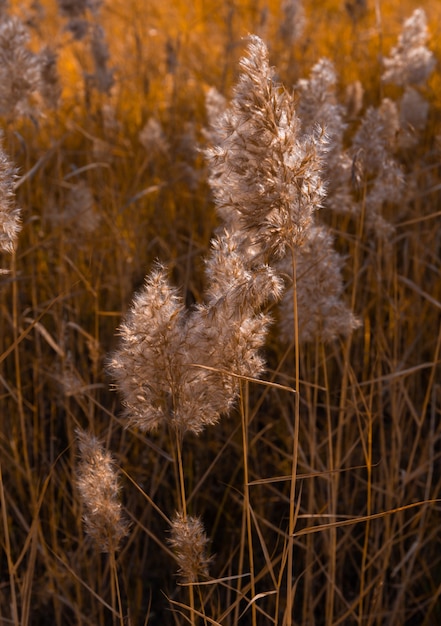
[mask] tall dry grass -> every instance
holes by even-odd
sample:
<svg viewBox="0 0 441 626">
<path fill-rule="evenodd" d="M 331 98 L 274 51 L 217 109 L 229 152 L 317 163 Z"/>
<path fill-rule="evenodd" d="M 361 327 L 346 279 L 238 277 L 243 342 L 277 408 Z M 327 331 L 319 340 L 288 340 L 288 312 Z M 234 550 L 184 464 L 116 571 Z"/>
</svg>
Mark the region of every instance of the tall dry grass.
<svg viewBox="0 0 441 626">
<path fill-rule="evenodd" d="M 95 1 L 0 3 L 2 151 L 0 155 L 0 398 L 0 624 L 220 624 L 433 625 L 441 620 L 440 498 L 440 406 L 441 293 L 439 183 L 440 140 L 439 7 L 430 2 L 195 2 Z"/>
</svg>

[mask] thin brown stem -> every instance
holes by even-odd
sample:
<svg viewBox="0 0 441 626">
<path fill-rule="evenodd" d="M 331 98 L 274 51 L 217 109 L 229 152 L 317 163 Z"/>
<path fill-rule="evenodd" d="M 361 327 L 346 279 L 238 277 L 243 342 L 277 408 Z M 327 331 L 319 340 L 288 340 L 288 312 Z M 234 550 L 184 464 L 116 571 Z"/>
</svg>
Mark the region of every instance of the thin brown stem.
<svg viewBox="0 0 441 626">
<path fill-rule="evenodd" d="M 299 430 L 300 415 L 299 392 L 300 377 L 299 372 L 300 361 L 299 344 L 298 312 L 296 269 L 296 259 L 295 250 L 292 248 L 293 292 L 294 332 L 295 356 L 295 389 L 296 393 L 294 397 L 294 426 L 291 471 L 291 476 L 289 506 L 288 552 L 287 565 L 287 593 L 286 626 L 292 626 L 292 618 L 294 601 L 293 592 L 294 535 L 296 516 L 296 489 L 298 454 Z"/>
</svg>

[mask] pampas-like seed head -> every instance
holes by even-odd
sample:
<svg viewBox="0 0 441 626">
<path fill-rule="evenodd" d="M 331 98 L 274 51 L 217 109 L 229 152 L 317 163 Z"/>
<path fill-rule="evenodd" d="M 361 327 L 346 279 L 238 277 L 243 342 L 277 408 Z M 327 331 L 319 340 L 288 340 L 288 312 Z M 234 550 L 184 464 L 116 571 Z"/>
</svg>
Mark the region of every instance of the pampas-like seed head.
<svg viewBox="0 0 441 626">
<path fill-rule="evenodd" d="M 435 66 L 435 59 L 433 53 L 426 47 L 426 43 L 429 37 L 427 27 L 427 20 L 425 12 L 422 8 L 418 8 L 413 13 L 404 23 L 403 29 L 396 46 L 392 48 L 390 56 L 384 60 L 385 69 L 382 78 L 385 83 L 392 83 L 402 86 L 413 84 L 423 84 L 428 78 Z"/>
<path fill-rule="evenodd" d="M 426 126 L 429 110 L 429 103 L 413 88 L 408 86 L 405 90 L 400 103 L 400 127 L 399 146 L 405 148 L 410 148 L 418 144 L 420 138 L 419 134 L 423 131 Z"/>
<path fill-rule="evenodd" d="M 93 76 L 91 77 L 96 88 L 102 93 L 109 93 L 114 83 L 114 79 L 113 70 L 107 66 L 110 56 L 104 30 L 99 24 L 95 24 L 92 29 L 91 38 L 91 51 L 95 70 Z"/>
<path fill-rule="evenodd" d="M 95 208 L 95 204 L 91 189 L 84 181 L 80 182 L 72 186 L 67 196 L 65 211 L 58 217 L 74 228 L 77 233 L 81 236 L 95 232 L 99 225 L 101 217 Z"/>
<path fill-rule="evenodd" d="M 84 507 L 84 521 L 86 532 L 97 544 L 102 551 L 110 553 L 116 551 L 121 541 L 129 533 L 129 525 L 124 516 L 119 498 L 120 486 L 113 459 L 110 453 L 105 450 L 97 438 L 78 429 L 76 432 L 78 441 L 80 459 L 78 464 L 76 484 Z"/>
<path fill-rule="evenodd" d="M 209 577 L 209 564 L 211 560 L 207 554 L 208 539 L 204 530 L 202 522 L 199 518 L 184 515 L 180 513 L 176 513 L 172 521 L 171 532 L 169 540 L 169 545 L 173 548 L 179 569 L 179 574 L 183 583 L 194 583 L 198 581 L 200 577 Z"/>
<path fill-rule="evenodd" d="M 247 52 L 240 62 L 241 74 L 237 83 L 231 105 L 219 119 L 216 129 L 220 144 L 206 151 L 211 170 L 210 181 L 218 211 L 225 222 L 226 228 L 232 231 L 240 229 L 251 244 L 255 245 L 267 259 L 282 258 L 291 247 L 301 245 L 306 231 L 312 223 L 314 211 L 320 207 L 325 191 L 320 174 L 324 137 L 323 133 L 314 131 L 306 137 L 300 137 L 300 122 L 295 113 L 293 97 L 283 90 L 276 80 L 274 70 L 270 67 L 267 48 L 259 37 L 251 36 Z"/>
<path fill-rule="evenodd" d="M 302 122 L 303 129 L 311 130 L 317 123 L 325 129 L 328 137 L 340 136 L 344 130 L 344 125 L 342 121 L 343 107 L 337 104 L 337 99 L 335 87 L 337 83 L 337 75 L 333 64 L 328 58 L 322 58 L 313 66 L 308 79 L 301 79 L 297 82 L 296 89 L 300 94 L 300 98 L 298 108 L 298 114 Z"/>
<path fill-rule="evenodd" d="M 283 0 L 282 5 L 281 3 L 282 17 L 281 24 L 279 28 L 279 33 L 281 38 L 287 46 L 293 45 L 301 36 L 304 30 L 306 23 L 306 19 L 302 1 L 300 0 Z"/>
<path fill-rule="evenodd" d="M 28 114 L 32 109 L 29 98 L 39 90 L 41 79 L 41 58 L 27 47 L 30 37 L 27 29 L 21 20 L 15 16 L 4 16 L 0 22 L 0 54 L 1 58 L 0 71 L 0 114 L 12 116 Z"/>
<path fill-rule="evenodd" d="M 187 311 L 177 291 L 169 285 L 165 269 L 159 266 L 147 279 L 144 288 L 136 297 L 129 313 L 120 328 L 121 342 L 109 365 L 127 410 L 128 424 L 144 431 L 154 430 L 163 425 L 168 425 L 181 434 L 190 431 L 199 434 L 205 426 L 214 424 L 233 407 L 239 388 L 237 377 L 228 375 L 258 376 L 263 371 L 263 362 L 257 352 L 264 342 L 269 319 L 264 315 L 256 315 L 251 304 L 258 286 L 250 275 L 239 281 L 233 274 L 228 282 L 229 288 L 223 294 L 213 290 L 207 304 L 198 306 L 192 311 Z M 273 277 L 274 291 L 280 282 Z M 270 269 L 263 273 L 270 277 Z"/>
<path fill-rule="evenodd" d="M 46 47 L 40 54 L 40 93 L 46 105 L 52 109 L 56 109 L 59 103 L 61 92 L 61 87 L 59 79 L 59 75 L 57 69 L 57 56 L 55 52 L 48 47 Z"/>
<path fill-rule="evenodd" d="M 110 369 L 123 396 L 129 425 L 138 427 L 144 431 L 154 430 L 173 419 L 174 402 L 171 392 L 176 391 L 182 348 L 184 305 L 176 290 L 169 285 L 165 268 L 158 265 L 146 279 L 144 287 L 135 297 L 131 308 L 119 330 L 121 338 L 119 349 L 115 352 L 109 364 Z"/>
<path fill-rule="evenodd" d="M 324 341 L 329 341 L 339 336 L 347 336 L 360 325 L 358 321 L 342 299 L 343 289 L 343 282 L 341 272 L 343 259 L 333 248 L 333 241 L 329 231 L 324 226 L 311 228 L 308 233 L 308 238 L 304 245 L 296 251 L 296 268 L 297 306 L 299 333 L 300 342 L 312 341 L 317 337 Z M 294 324 L 292 300 L 293 296 L 292 287 L 285 294 L 280 307 L 280 327 L 283 338 L 292 340 L 294 333 Z M 289 264 L 285 262 L 285 270 L 287 274 L 293 274 Z"/>
<path fill-rule="evenodd" d="M 0 144 L 0 250 L 11 253 L 14 251 L 18 235 L 21 228 L 20 211 L 15 204 L 14 182 L 16 178 L 16 170 L 12 165 Z M 2 138 L 0 134 L 0 142 Z"/>
<path fill-rule="evenodd" d="M 150 117 L 140 132 L 138 137 L 140 142 L 145 149 L 148 155 L 151 160 L 156 159 L 160 155 L 166 155 L 169 153 L 170 147 L 161 124 L 157 119 Z"/>
</svg>

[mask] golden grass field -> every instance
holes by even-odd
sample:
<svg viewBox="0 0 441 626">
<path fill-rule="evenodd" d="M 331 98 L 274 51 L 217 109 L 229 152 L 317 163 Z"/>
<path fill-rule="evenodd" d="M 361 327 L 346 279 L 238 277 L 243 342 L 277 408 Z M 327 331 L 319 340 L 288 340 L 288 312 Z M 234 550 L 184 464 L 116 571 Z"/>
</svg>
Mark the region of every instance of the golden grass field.
<svg viewBox="0 0 441 626">
<path fill-rule="evenodd" d="M 441 623 L 441 3 L 375 0 L 54 0 L 0 2 L 0 97 L 2 147 L 17 175 L 0 173 L 1 206 L 9 180 L 21 211 L 21 228 L 13 252 L 0 252 L 0 626 L 159 626 L 194 624 L 206 626 L 434 626 Z M 187 312 L 197 311 L 210 288 L 204 266 L 221 222 L 205 153 L 211 139 L 206 97 L 214 87 L 227 101 L 233 100 L 250 33 L 265 41 L 280 95 L 282 85 L 302 110 L 301 82 L 322 57 L 332 61 L 337 79 L 330 103 L 341 105 L 344 126 L 338 150 L 349 157 L 348 197 L 355 208 L 351 211 L 330 210 L 338 202 L 335 168 L 322 173 L 329 195 L 314 219 L 332 234 L 334 247 L 341 257 L 342 301 L 359 321 L 353 332 L 339 332 L 326 341 L 318 335 L 301 341 L 300 295 L 294 297 L 294 335 L 286 340 L 278 330 L 287 309 L 265 304 L 274 320 L 260 353 L 267 363 L 259 383 L 238 374 L 238 397 L 228 416 L 194 434 L 168 426 L 145 431 L 128 423 L 122 396 L 109 369 L 111 357 L 121 346 L 118 332 L 136 294 L 158 261 L 166 266 Z M 101 464 L 93 460 L 99 497 L 101 470 L 112 456 L 119 487 L 116 508 L 130 526 L 117 548 L 104 549 L 94 541 L 93 523 L 100 503 L 84 503 L 79 429 L 102 444 Z M 381 76 L 406 20 L 420 7 L 425 13 L 434 68 L 415 87 L 417 107 L 407 115 L 403 98 L 407 84 L 386 83 Z M 46 97 L 28 69 L 47 45 L 55 53 L 60 99 Z M 383 181 L 382 167 L 368 168 L 377 132 L 383 149 L 400 174 L 400 191 L 391 183 L 370 214 L 371 191 Z M 201 520 L 206 537 L 195 536 L 196 556 L 171 538 L 173 516 Z M 183 561 L 196 558 L 199 540 L 212 556 L 202 577 L 185 583 L 177 572 Z M 400 112 L 397 127 L 367 125 L 357 133 L 370 110 L 373 116 L 386 100 Z M 287 10 L 304 5 L 304 27 L 296 36 L 287 24 Z M 12 49 L 11 19 L 30 36 Z M 316 273 L 313 261 L 297 280 L 313 281 Z M 164 372 L 151 365 L 153 384 Z M 327 292 L 327 278 L 312 289 Z M 305 321 L 313 313 L 306 302 Z"/>
</svg>

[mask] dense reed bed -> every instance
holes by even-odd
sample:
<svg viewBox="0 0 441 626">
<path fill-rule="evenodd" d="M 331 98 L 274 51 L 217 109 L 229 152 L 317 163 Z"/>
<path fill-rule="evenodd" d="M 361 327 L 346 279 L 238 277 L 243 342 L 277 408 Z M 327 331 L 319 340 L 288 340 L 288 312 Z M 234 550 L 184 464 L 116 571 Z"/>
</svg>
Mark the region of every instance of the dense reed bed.
<svg viewBox="0 0 441 626">
<path fill-rule="evenodd" d="M 441 623 L 441 416 L 440 39 L 441 7 L 431 2 L 243 0 L 158 3 L 150 0 L 41 0 L 37 2 L 0 2 L 0 401 L 0 625 L 197 625 L 248 626 L 426 625 Z"/>
</svg>

